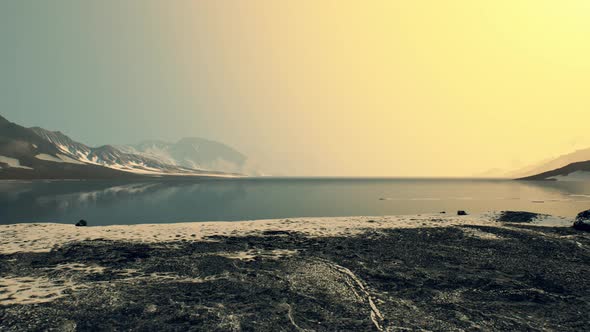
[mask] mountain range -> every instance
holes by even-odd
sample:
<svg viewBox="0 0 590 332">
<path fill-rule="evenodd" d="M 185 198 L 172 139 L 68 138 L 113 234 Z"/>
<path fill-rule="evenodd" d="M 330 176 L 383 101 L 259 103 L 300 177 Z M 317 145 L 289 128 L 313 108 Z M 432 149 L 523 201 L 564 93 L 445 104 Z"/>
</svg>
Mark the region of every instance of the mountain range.
<svg viewBox="0 0 590 332">
<path fill-rule="evenodd" d="M 475 174 L 474 177 L 486 177 L 507 178 L 527 180 L 548 180 L 573 181 L 590 180 L 590 148 L 586 149 L 582 149 L 553 158 L 549 158 L 537 163 L 518 169 L 512 171 L 508 171 L 500 169 L 491 169 L 485 172 Z"/>
<path fill-rule="evenodd" d="M 562 175 L 566 175 L 570 173 L 564 173 L 571 169 L 574 171 L 584 171 L 587 169 L 581 165 L 580 162 L 590 161 L 590 148 L 582 149 L 553 158 L 548 159 L 541 162 L 515 171 L 508 174 L 510 177 L 517 178 L 524 178 L 534 176 L 538 176 L 547 172 L 557 171 Z"/>
<path fill-rule="evenodd" d="M 526 176 L 518 179 L 521 180 L 540 180 L 563 181 L 590 181 L 590 160 L 585 161 L 581 161 L 572 163 L 562 167 L 537 174 Z"/>
<path fill-rule="evenodd" d="M 184 138 L 174 143 L 156 140 L 146 141 L 132 145 L 106 145 L 98 147 L 91 147 L 77 141 L 58 131 L 52 131 L 38 127 L 27 128 L 11 122 L 0 116 L 0 179 L 94 179 L 197 176 L 218 177 L 249 175 L 261 175 L 256 166 L 243 154 L 225 144 L 201 138 Z M 477 175 L 483 177 L 496 177 L 515 178 L 527 180 L 554 180 L 569 181 L 590 180 L 590 149 L 583 149 L 538 163 L 512 172 L 505 172 L 495 169 Z"/>
<path fill-rule="evenodd" d="M 245 155 L 234 149 L 224 144 L 206 139 L 193 137 L 194 138 L 184 138 L 175 143 L 154 140 L 150 141 L 145 141 L 135 145 L 124 145 L 116 146 L 120 151 L 130 154 L 139 155 L 167 164 L 193 169 L 198 169 L 215 170 L 233 173 L 238 173 L 252 175 L 259 175 L 256 168 Z"/>
<path fill-rule="evenodd" d="M 252 173 L 256 171 L 249 164 L 247 157 L 234 149 L 221 143 L 198 138 L 185 138 L 176 143 L 157 141 L 144 142 L 136 145 L 131 145 L 91 147 L 77 141 L 58 131 L 51 131 L 39 127 L 27 128 L 11 122 L 0 116 L 0 179 L 96 179 L 177 176 L 213 176 L 222 177 L 243 175 L 245 171 Z"/>
</svg>

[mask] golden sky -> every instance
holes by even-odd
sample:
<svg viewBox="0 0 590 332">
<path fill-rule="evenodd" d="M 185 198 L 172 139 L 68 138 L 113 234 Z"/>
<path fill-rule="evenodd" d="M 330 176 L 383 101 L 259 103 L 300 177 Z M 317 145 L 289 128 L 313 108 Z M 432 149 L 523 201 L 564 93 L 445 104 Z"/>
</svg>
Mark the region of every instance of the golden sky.
<svg viewBox="0 0 590 332">
<path fill-rule="evenodd" d="M 587 129 L 590 123 L 590 0 L 537 0 L 353 1 L 303 0 L 293 1 L 257 0 L 239 1 L 217 0 L 213 1 L 139 1 L 122 5 L 114 1 L 100 7 L 92 27 L 95 38 L 100 38 L 103 25 L 116 26 L 117 33 L 109 35 L 116 43 L 143 33 L 142 38 L 120 51 L 101 47 L 98 57 L 125 51 L 132 59 L 153 57 L 133 73 L 155 71 L 152 89 L 164 88 L 167 96 L 146 104 L 144 111 L 166 116 L 145 124 L 151 132 L 162 129 L 169 138 L 177 134 L 209 137 L 227 142 L 256 159 L 274 174 L 281 168 L 285 174 L 312 175 L 419 176 L 465 176 L 498 167 L 509 170 L 590 145 Z M 114 71 L 117 63 L 103 65 Z"/>
</svg>

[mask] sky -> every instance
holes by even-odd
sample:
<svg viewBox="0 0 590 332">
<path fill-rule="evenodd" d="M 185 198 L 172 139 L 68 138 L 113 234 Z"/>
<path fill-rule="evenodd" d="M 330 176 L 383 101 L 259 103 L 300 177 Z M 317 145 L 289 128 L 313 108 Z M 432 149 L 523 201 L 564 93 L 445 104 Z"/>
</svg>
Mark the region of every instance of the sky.
<svg viewBox="0 0 590 332">
<path fill-rule="evenodd" d="M 431 1 L 261 0 L 161 1 L 149 0 L 53 1 L 9 0 L 0 3 L 0 114 L 19 124 L 59 130 L 89 145 L 135 143 L 147 139 L 177 140 L 182 137 L 195 136 L 218 140 L 239 149 L 270 174 L 308 176 L 468 176 L 494 168 L 511 170 L 590 145 L 588 126 L 590 122 L 590 2 L 586 0 L 507 0 L 485 1 L 461 0 Z"/>
</svg>

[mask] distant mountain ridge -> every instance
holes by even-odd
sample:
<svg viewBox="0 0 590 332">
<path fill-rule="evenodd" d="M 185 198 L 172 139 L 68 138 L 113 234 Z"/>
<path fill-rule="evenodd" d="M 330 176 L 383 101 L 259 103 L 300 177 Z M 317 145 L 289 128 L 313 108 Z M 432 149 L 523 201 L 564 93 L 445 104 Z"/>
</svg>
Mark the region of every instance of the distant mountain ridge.
<svg viewBox="0 0 590 332">
<path fill-rule="evenodd" d="M 220 171 L 253 175 L 258 175 L 258 171 L 249 162 L 248 158 L 243 154 L 225 144 L 201 138 L 192 137 L 181 139 L 175 143 L 157 140 L 145 141 L 138 144 L 117 146 L 117 148 L 126 153 L 143 156 L 149 158 L 168 164 L 181 167 Z"/>
<path fill-rule="evenodd" d="M 45 129 L 36 127 L 31 129 L 40 136 L 52 143 L 68 156 L 84 163 L 102 165 L 110 168 L 146 174 L 151 173 L 174 174 L 179 175 L 198 172 L 203 170 L 193 168 L 181 167 L 156 160 L 142 155 L 127 153 L 111 145 L 106 145 L 94 148 L 85 145 L 75 141 L 63 133 L 50 131 Z"/>
<path fill-rule="evenodd" d="M 579 162 L 572 163 L 563 167 L 538 174 L 521 178 L 518 180 L 535 180 L 544 181 L 548 180 L 555 181 L 590 181 L 590 161 L 583 161 Z"/>
<path fill-rule="evenodd" d="M 38 135 L 32 130 L 11 122 L 0 116 L 0 179 L 101 179 L 124 178 L 134 178 L 138 175 L 91 164 L 84 164 L 67 156 L 55 145 Z"/>
<path fill-rule="evenodd" d="M 0 179 L 9 179 L 46 178 L 50 179 L 107 178 L 112 178 L 146 176 L 234 176 L 238 174 L 209 170 L 204 170 L 194 167 L 190 167 L 168 162 L 142 154 L 127 153 L 116 147 L 109 145 L 94 148 L 76 141 L 61 132 L 47 130 L 39 127 L 27 128 L 15 124 L 0 116 Z"/>
<path fill-rule="evenodd" d="M 531 176 L 547 172 L 567 166 L 574 163 L 582 162 L 590 160 L 590 148 L 577 150 L 571 153 L 565 154 L 555 158 L 551 158 L 530 166 L 511 172 L 507 173 L 507 177 L 518 178 Z"/>
<path fill-rule="evenodd" d="M 580 172 L 590 171 L 582 167 L 583 163 L 590 160 L 590 148 L 582 149 L 553 158 L 549 158 L 542 161 L 516 170 L 510 171 L 495 168 L 487 171 L 474 174 L 473 177 L 499 178 L 522 179 L 542 179 L 551 177 L 551 175 L 560 175 L 559 179 L 564 180 L 568 171 L 577 172 L 575 178 L 578 180 L 582 179 Z M 568 177 L 572 179 L 575 177 Z M 550 180 L 556 180 L 557 178 Z"/>
</svg>

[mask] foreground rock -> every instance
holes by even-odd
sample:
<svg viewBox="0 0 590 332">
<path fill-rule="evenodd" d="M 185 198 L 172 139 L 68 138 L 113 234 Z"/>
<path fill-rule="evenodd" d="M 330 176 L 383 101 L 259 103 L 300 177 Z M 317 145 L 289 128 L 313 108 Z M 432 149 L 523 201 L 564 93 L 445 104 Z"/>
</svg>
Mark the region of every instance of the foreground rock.
<svg viewBox="0 0 590 332">
<path fill-rule="evenodd" d="M 83 227 L 87 226 L 87 222 L 85 220 L 81 220 L 79 221 L 74 225 L 78 227 Z"/>
<path fill-rule="evenodd" d="M 578 214 L 574 223 L 573 227 L 578 230 L 586 231 L 590 231 L 590 210 L 588 210 L 582 212 Z"/>
<path fill-rule="evenodd" d="M 293 231 L 270 232 L 247 236 L 212 236 L 205 241 L 184 241 L 152 243 L 135 243 L 101 240 L 74 242 L 57 246 L 51 252 L 0 254 L 0 331 L 59 330 L 75 326 L 76 330 L 195 331 L 384 331 L 407 330 L 454 331 L 468 330 L 507 331 L 581 331 L 590 326 L 590 295 L 588 267 L 590 263 L 590 236 L 567 227 L 545 227 L 524 225 L 502 226 L 455 226 L 432 228 L 374 229 L 371 222 L 368 231 L 352 236 L 309 237 Z"/>
<path fill-rule="evenodd" d="M 521 211 L 502 211 L 497 221 L 502 222 L 528 223 L 530 223 L 538 219 L 541 215 L 536 213 Z"/>
</svg>

